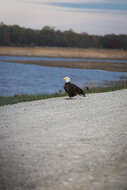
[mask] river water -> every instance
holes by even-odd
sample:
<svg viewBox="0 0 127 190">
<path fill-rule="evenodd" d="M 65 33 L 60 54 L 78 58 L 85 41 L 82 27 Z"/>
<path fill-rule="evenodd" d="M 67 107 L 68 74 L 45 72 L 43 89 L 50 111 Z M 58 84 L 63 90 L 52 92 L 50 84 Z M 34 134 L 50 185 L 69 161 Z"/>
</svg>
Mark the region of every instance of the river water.
<svg viewBox="0 0 127 190">
<path fill-rule="evenodd" d="M 103 59 L 87 58 L 63 58 L 59 57 L 61 58 L 55 57 L 37 57 L 27 56 L 29 57 L 25 56 L 0 56 L 0 61 L 3 60 L 27 60 L 25 61 L 30 60 L 31 60 L 35 61 L 33 60 L 50 61 L 59 61 L 70 62 L 74 61 L 72 62 L 86 62 L 84 61 L 88 62 L 92 62 L 99 63 L 97 62 L 103 63 L 101 62 L 108 63 L 126 63 L 127 65 L 127 60 L 110 59 Z"/>
<path fill-rule="evenodd" d="M 52 58 L 27 57 L 3 56 L 0 56 L 0 96 L 10 96 L 16 94 L 27 94 L 54 93 L 60 91 L 58 90 L 63 90 L 64 82 L 63 78 L 68 75 L 72 80 L 72 82 L 80 86 L 80 87 L 84 86 L 87 82 L 96 83 L 101 83 L 105 81 L 115 80 L 119 80 L 121 76 L 122 77 L 127 77 L 127 72 L 113 72 L 100 70 L 78 69 L 63 68 L 51 67 L 47 67 L 32 65 L 22 64 L 16 63 L 12 63 L 1 61 L 4 60 L 24 60 L 22 59 L 29 60 L 44 60 L 42 59 L 48 60 Z M 54 58 L 51 60 L 58 59 L 56 60 L 67 59 L 65 58 Z M 72 58 L 68 60 L 72 61 Z M 124 61 L 126 60 L 122 60 L 120 61 Z"/>
</svg>

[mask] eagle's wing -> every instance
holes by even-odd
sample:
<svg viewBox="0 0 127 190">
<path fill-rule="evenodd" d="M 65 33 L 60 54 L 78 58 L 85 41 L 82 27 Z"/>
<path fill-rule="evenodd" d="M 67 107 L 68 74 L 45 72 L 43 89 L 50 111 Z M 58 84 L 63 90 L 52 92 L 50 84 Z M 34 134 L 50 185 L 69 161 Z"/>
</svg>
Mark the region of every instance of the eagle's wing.
<svg viewBox="0 0 127 190">
<path fill-rule="evenodd" d="M 70 88 L 76 92 L 76 94 L 80 94 L 84 95 L 84 94 L 83 90 L 74 84 L 71 83 L 71 84 Z"/>
</svg>

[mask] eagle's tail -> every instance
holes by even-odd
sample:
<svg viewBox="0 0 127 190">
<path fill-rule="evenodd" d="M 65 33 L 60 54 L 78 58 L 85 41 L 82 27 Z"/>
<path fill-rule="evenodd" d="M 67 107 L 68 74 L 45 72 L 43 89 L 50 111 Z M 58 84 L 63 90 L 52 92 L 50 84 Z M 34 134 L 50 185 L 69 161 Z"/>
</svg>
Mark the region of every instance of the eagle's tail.
<svg viewBox="0 0 127 190">
<path fill-rule="evenodd" d="M 79 91 L 79 95 L 81 95 L 85 97 L 86 96 L 85 92 L 81 89 Z"/>
<path fill-rule="evenodd" d="M 79 94 L 80 95 L 81 95 L 85 97 L 86 95 L 85 90 L 84 92 L 81 88 Z M 89 91 L 89 87 L 85 87 L 87 91 L 88 89 Z"/>
</svg>

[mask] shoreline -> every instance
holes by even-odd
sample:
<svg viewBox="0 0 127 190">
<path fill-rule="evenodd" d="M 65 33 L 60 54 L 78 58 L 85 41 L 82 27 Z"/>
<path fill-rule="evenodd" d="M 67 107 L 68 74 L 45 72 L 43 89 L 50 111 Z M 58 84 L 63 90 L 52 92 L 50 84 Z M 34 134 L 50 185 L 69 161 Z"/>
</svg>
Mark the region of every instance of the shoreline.
<svg viewBox="0 0 127 190">
<path fill-rule="evenodd" d="M 103 70 L 115 72 L 127 72 L 127 64 L 125 63 L 106 63 L 100 62 L 102 63 L 84 62 L 70 62 L 58 61 L 60 62 L 56 61 L 41 61 L 35 60 L 37 61 L 31 60 L 3 60 L 3 62 L 17 63 L 18 65 L 18 63 L 23 64 L 30 64 L 42 66 L 59 67 L 67 68 L 80 69 L 90 69 Z"/>
<path fill-rule="evenodd" d="M 32 94 L 34 95 L 26 94 L 16 94 L 12 96 L 0 96 L 0 107 L 2 106 L 16 104 L 18 103 L 29 102 L 43 100 L 53 98 L 65 97 L 69 96 L 65 93 L 67 92 L 61 91 L 61 92 L 59 91 L 58 93 L 46 94 Z M 118 86 L 120 87 L 112 87 L 108 86 L 110 87 L 95 87 L 91 88 L 90 86 L 90 89 L 86 91 L 87 90 L 84 90 L 88 97 L 88 93 L 89 94 L 106 93 L 116 91 L 127 89 L 126 87 Z M 76 96 L 75 98 L 77 98 Z"/>
<path fill-rule="evenodd" d="M 48 57 L 67 58 L 78 58 L 83 59 L 81 58 L 102 59 L 112 59 L 123 60 L 127 60 L 127 50 L 117 49 L 94 49 L 90 48 L 88 49 L 76 48 L 72 48 L 44 47 L 31 47 L 33 48 L 27 47 L 0 47 L 0 56 L 6 56 L 4 55 L 13 56 L 25 56 L 30 57 L 28 56 L 43 57 Z M 80 62 L 80 61 L 75 62 L 55 61 L 40 61 L 18 60 L 19 61 L 13 60 L 8 60 L 1 60 L 4 62 L 9 62 L 27 64 L 32 64 L 42 66 L 58 67 L 82 69 L 90 69 L 103 70 L 117 72 L 127 72 L 127 64 L 125 63 L 106 63 L 102 61 L 103 62 L 96 63 L 84 61 Z"/>
</svg>

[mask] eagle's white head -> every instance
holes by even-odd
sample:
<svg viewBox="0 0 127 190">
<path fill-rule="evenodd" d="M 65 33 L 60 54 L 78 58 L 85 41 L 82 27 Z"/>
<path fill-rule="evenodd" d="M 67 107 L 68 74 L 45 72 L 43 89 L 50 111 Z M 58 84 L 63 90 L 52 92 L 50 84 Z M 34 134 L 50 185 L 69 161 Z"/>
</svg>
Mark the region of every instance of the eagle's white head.
<svg viewBox="0 0 127 190">
<path fill-rule="evenodd" d="M 72 80 L 68 77 L 64 77 L 64 79 L 66 82 L 67 83 L 71 81 Z"/>
</svg>

